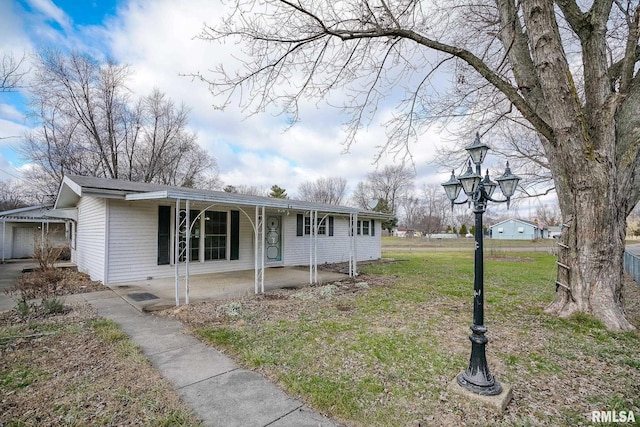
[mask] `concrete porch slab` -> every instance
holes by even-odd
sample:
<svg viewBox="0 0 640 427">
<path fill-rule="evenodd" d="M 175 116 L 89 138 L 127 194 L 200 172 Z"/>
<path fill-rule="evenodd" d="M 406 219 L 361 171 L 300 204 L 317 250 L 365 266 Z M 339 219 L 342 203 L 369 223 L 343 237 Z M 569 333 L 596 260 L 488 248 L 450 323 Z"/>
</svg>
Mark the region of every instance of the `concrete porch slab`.
<svg viewBox="0 0 640 427">
<path fill-rule="evenodd" d="M 194 303 L 212 300 L 220 300 L 238 297 L 253 295 L 255 291 L 254 286 L 254 269 L 230 272 L 190 275 L 189 282 L 189 302 Z M 108 284 L 109 287 L 131 305 L 140 311 L 152 311 L 156 308 L 166 308 L 175 306 L 175 277 L 170 277 L 123 283 Z M 278 267 L 265 269 L 265 291 L 289 287 L 299 288 L 309 285 L 309 267 Z M 318 271 L 318 283 L 329 283 L 346 279 L 349 275 L 327 271 Z M 139 294 L 148 293 L 155 295 L 157 299 L 137 301 L 129 297 L 130 294 Z M 185 304 L 185 279 L 183 275 L 179 282 L 179 297 L 180 305 Z"/>
</svg>

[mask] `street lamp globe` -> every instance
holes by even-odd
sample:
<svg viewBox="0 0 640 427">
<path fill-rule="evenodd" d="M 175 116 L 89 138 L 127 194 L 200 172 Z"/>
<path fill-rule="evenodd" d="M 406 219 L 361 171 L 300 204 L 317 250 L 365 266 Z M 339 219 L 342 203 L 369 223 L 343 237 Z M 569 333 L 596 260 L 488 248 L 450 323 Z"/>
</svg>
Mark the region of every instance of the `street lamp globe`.
<svg viewBox="0 0 640 427">
<path fill-rule="evenodd" d="M 452 169 L 450 180 L 446 182 L 441 184 L 443 186 L 447 196 L 452 203 L 456 200 L 462 188 L 460 181 L 455 177 L 455 173 Z"/>
<path fill-rule="evenodd" d="M 483 180 L 482 179 L 482 184 L 487 195 L 491 198 L 496 189 L 498 185 L 496 182 L 492 181 L 489 177 L 489 172 L 487 168 L 486 174 Z"/>
<path fill-rule="evenodd" d="M 467 171 L 462 175 L 458 177 L 463 190 L 468 197 L 477 189 L 482 177 L 478 174 L 473 171 L 471 165 L 471 161 L 469 161 Z"/>
<path fill-rule="evenodd" d="M 468 151 L 471 158 L 475 165 L 480 165 L 484 160 L 489 149 L 489 146 L 485 144 L 480 141 L 479 133 L 476 133 L 476 137 L 473 143 L 469 146 L 464 149 Z"/>
<path fill-rule="evenodd" d="M 520 177 L 512 173 L 509 166 L 509 161 L 506 164 L 506 169 L 503 175 L 496 179 L 504 196 L 509 199 L 513 196 L 517 187 Z"/>
</svg>

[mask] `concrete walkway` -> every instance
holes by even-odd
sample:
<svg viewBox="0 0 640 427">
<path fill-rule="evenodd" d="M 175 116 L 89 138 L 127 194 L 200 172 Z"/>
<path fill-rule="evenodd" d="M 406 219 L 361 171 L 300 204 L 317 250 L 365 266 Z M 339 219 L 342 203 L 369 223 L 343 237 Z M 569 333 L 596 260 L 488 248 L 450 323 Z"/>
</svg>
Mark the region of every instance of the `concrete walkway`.
<svg viewBox="0 0 640 427">
<path fill-rule="evenodd" d="M 300 402 L 288 396 L 258 373 L 239 368 L 233 361 L 195 338 L 182 332 L 183 327 L 180 322 L 141 313 L 112 290 L 68 296 L 66 302 L 85 301 L 97 309 L 99 315 L 112 320 L 137 344 L 159 372 L 169 380 L 185 403 L 190 406 L 206 425 L 230 427 L 237 426 L 301 426 L 338 426 L 334 422 L 307 408 Z"/>
<path fill-rule="evenodd" d="M 174 387 L 183 401 L 209 426 L 222 427 L 246 426 L 301 427 L 327 427 L 340 425 L 304 406 L 301 402 L 295 400 L 257 373 L 239 368 L 232 360 L 188 334 L 184 334 L 181 322 L 142 313 L 111 289 L 99 292 L 65 296 L 65 303 L 86 302 L 95 307 L 100 316 L 114 321 L 138 345 L 154 366 Z M 25 268 L 34 267 L 32 262 L 13 262 L 0 265 L 0 311 L 12 310 L 17 301 L 4 293 L 4 289 L 10 287 Z"/>
</svg>

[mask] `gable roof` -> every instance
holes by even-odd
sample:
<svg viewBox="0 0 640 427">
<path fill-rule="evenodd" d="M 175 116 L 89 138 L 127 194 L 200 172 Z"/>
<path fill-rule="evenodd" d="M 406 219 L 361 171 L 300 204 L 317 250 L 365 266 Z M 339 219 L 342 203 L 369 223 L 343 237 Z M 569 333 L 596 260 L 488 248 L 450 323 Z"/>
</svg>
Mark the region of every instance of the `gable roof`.
<svg viewBox="0 0 640 427">
<path fill-rule="evenodd" d="M 510 218 L 505 220 L 504 220 L 493 225 L 488 228 L 493 228 L 511 221 L 518 222 L 525 225 L 531 226 L 535 228 L 539 228 L 541 229 L 544 227 L 534 222 L 522 219 L 516 218 Z"/>
<path fill-rule="evenodd" d="M 102 198 L 113 198 L 132 201 L 137 200 L 177 200 L 175 199 L 206 202 L 215 202 L 243 206 L 261 206 L 303 211 L 316 210 L 321 212 L 350 214 L 355 213 L 368 217 L 386 219 L 391 216 L 388 214 L 344 206 L 324 204 L 297 200 L 254 196 L 227 192 L 168 186 L 164 185 L 81 176 L 65 176 L 58 193 L 55 205 L 55 209 L 74 207 L 82 196 L 88 196 Z"/>
</svg>

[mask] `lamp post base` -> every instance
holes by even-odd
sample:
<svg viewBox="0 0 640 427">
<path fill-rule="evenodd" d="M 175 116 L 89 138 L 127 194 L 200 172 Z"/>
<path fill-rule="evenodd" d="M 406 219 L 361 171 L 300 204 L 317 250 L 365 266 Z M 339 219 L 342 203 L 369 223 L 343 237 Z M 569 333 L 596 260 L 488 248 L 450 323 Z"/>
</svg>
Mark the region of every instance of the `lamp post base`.
<svg viewBox="0 0 640 427">
<path fill-rule="evenodd" d="M 477 385 L 472 383 L 465 378 L 465 373 L 463 372 L 456 377 L 457 382 L 460 386 L 466 390 L 476 394 L 487 396 L 491 396 L 498 395 L 503 391 L 501 384 L 493 378 L 490 384 L 482 386 Z"/>
<path fill-rule="evenodd" d="M 462 397 L 465 401 L 475 401 L 485 406 L 493 408 L 501 412 L 505 411 L 512 398 L 512 389 L 511 385 L 504 383 L 502 385 L 502 392 L 497 395 L 484 395 L 469 391 L 461 386 L 458 382 L 457 378 L 454 378 L 449 384 L 447 388 L 451 392 Z"/>
</svg>

